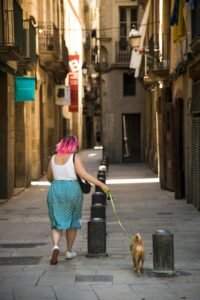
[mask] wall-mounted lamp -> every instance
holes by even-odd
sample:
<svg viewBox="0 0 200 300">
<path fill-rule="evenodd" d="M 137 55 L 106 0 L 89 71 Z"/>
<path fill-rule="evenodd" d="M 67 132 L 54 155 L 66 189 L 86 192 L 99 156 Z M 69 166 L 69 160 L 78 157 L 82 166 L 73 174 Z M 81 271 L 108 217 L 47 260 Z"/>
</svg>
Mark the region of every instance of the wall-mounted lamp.
<svg viewBox="0 0 200 300">
<path fill-rule="evenodd" d="M 34 16 L 30 15 L 28 19 L 23 20 L 23 21 L 27 21 L 31 22 L 31 23 L 35 29 L 37 29 L 40 34 L 43 32 L 43 26 L 39 24 L 37 26 L 37 24 L 36 20 Z"/>
<path fill-rule="evenodd" d="M 131 30 L 129 34 L 128 40 L 131 47 L 132 48 L 139 48 L 140 44 L 141 36 L 138 30 L 137 30 L 135 25 L 133 25 Z"/>
<path fill-rule="evenodd" d="M 88 67 L 85 61 L 82 66 L 82 75 L 85 76 L 88 74 Z"/>
<path fill-rule="evenodd" d="M 43 31 L 43 28 L 39 26 L 40 27 L 36 27 L 38 28 L 38 32 L 40 35 Z"/>
<path fill-rule="evenodd" d="M 30 21 L 35 28 L 36 26 L 36 21 L 35 16 L 34 18 L 31 14 L 28 19 L 22 20 L 25 21 Z"/>
<path fill-rule="evenodd" d="M 91 78 L 93 79 L 97 79 L 99 77 L 99 73 L 97 72 L 91 72 Z"/>
</svg>

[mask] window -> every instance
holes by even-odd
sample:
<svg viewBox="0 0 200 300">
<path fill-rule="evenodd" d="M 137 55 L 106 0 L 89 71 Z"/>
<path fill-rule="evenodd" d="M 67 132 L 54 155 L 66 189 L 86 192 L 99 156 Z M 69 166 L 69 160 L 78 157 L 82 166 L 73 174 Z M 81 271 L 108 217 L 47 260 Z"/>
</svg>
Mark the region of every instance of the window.
<svg viewBox="0 0 200 300">
<path fill-rule="evenodd" d="M 136 25 L 137 27 L 137 10 L 136 8 L 124 7 L 120 7 L 119 10 L 119 22 L 120 22 L 119 26 L 120 30 L 119 29 L 120 50 L 127 50 L 128 43 L 127 42 L 127 37 L 133 25 Z"/>
<path fill-rule="evenodd" d="M 133 74 L 125 73 L 123 75 L 123 96 L 135 96 L 136 90 L 136 84 L 135 79 Z"/>
</svg>

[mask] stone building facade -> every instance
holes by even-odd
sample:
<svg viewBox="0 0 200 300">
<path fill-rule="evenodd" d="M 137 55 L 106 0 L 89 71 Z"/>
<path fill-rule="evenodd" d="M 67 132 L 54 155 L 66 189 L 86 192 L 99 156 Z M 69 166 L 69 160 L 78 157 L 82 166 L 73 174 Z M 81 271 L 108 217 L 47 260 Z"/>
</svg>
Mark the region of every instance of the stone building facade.
<svg viewBox="0 0 200 300">
<path fill-rule="evenodd" d="M 145 130 L 146 124 L 145 95 L 145 90 L 140 79 L 134 77 L 134 71 L 129 68 L 131 54 L 131 50 L 127 38 L 133 25 L 137 27 L 140 23 L 141 18 L 143 14 L 143 7 L 138 5 L 138 1 L 118 1 L 114 0 L 106 1 L 102 0 L 100 3 L 100 35 L 99 33 L 100 44 L 101 87 L 102 122 L 103 142 L 106 153 L 112 162 L 137 162 L 144 161 L 145 155 Z"/>
<path fill-rule="evenodd" d="M 198 99 L 199 91 L 198 79 L 199 69 L 198 63 L 199 57 L 199 42 L 198 37 L 199 29 L 199 1 L 192 2 L 180 0 L 178 10 L 175 8 L 175 1 L 152 0 L 151 3 L 151 9 L 148 22 L 149 22 L 145 46 L 148 51 L 147 64 L 147 75 L 143 77 L 144 84 L 147 88 L 147 101 L 152 104 L 147 106 L 147 134 L 146 161 L 154 171 L 157 164 L 161 187 L 174 192 L 175 199 L 185 199 L 189 203 L 193 203 L 198 209 L 200 208 L 199 179 L 199 103 Z"/>
<path fill-rule="evenodd" d="M 91 28 L 98 20 L 98 1 L 60 0 L 29 1 L 25 0 L 2 0 L 0 8 L 0 119 L 0 199 L 10 198 L 19 189 L 29 186 L 32 180 L 36 180 L 45 174 L 50 156 L 54 153 L 56 143 L 65 135 L 74 133 L 78 137 L 80 149 L 88 146 L 86 139 L 88 130 L 83 112 L 84 101 L 82 69 L 83 61 L 87 56 L 91 61 L 92 46 L 86 54 L 88 32 L 91 35 Z M 16 101 L 15 76 L 22 78 L 35 78 L 34 101 Z"/>
<path fill-rule="evenodd" d="M 81 137 L 81 130 L 77 129 L 79 125 L 79 118 L 75 117 L 73 122 L 69 125 L 63 113 L 63 105 L 57 105 L 56 102 L 55 90 L 57 85 L 66 86 L 66 79 L 69 69 L 69 62 L 68 49 L 66 43 L 66 2 L 62 0 L 29 1 L 25 0 L 2 0 L 0 10 L 0 99 L 0 187 L 0 199 L 10 198 L 17 190 L 29 186 L 32 180 L 36 180 L 45 174 L 50 156 L 54 153 L 55 145 L 64 134 L 68 134 L 75 133 Z M 16 96 L 15 77 L 25 78 L 35 77 L 35 94 L 34 101 L 16 101 Z M 80 6 L 77 15 L 82 10 Z"/>
</svg>

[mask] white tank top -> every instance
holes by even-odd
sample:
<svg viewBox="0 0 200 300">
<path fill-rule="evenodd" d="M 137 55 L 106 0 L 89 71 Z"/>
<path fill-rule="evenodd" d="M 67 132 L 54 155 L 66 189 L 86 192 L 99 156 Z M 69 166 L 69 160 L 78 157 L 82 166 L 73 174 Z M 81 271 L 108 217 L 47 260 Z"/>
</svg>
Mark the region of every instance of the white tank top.
<svg viewBox="0 0 200 300">
<path fill-rule="evenodd" d="M 51 163 L 52 171 L 54 180 L 77 180 L 77 176 L 75 171 L 73 159 L 73 153 L 68 159 L 66 163 L 62 165 L 59 165 L 55 163 L 55 155 L 52 156 Z"/>
</svg>

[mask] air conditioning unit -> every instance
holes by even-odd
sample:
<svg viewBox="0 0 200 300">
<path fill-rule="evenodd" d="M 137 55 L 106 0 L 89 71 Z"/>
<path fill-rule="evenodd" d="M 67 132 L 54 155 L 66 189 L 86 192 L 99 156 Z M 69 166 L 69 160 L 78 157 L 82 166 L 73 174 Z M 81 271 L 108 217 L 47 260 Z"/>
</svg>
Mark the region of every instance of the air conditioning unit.
<svg viewBox="0 0 200 300">
<path fill-rule="evenodd" d="M 55 88 L 55 98 L 56 102 L 54 102 L 58 105 L 70 105 L 71 101 L 70 92 L 70 86 L 60 85 L 56 85 Z"/>
</svg>

